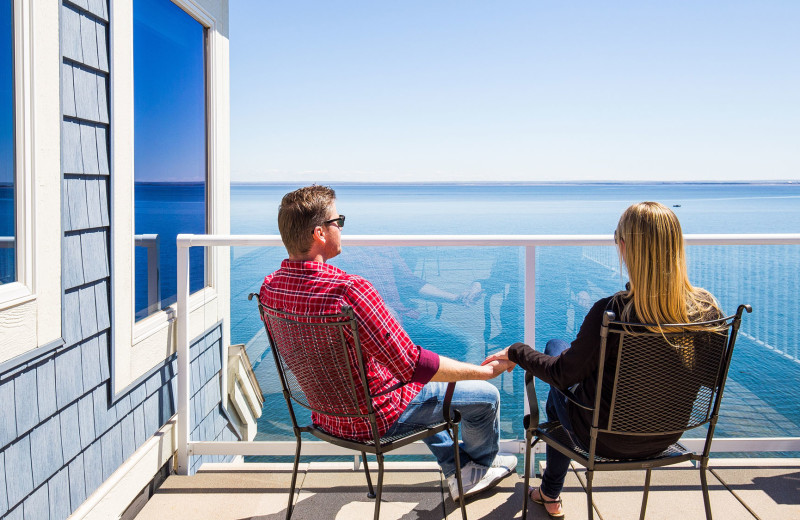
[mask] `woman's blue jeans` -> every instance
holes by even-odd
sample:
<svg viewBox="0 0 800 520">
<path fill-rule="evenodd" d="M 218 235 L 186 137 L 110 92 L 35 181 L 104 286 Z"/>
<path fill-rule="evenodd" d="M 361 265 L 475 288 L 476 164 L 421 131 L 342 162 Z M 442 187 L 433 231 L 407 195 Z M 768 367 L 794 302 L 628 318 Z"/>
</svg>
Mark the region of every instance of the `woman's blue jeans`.
<svg viewBox="0 0 800 520">
<path fill-rule="evenodd" d="M 457 409 L 461 412 L 459 455 L 462 467 L 470 461 L 482 466 L 489 467 L 497 454 L 499 442 L 499 392 L 493 385 L 485 381 L 461 381 L 456 384 L 450 407 Z M 386 435 L 403 434 L 419 427 L 442 422 L 444 401 L 447 383 L 428 382 L 411 402 L 398 420 L 388 431 Z M 455 473 L 455 457 L 452 440 L 447 430 L 423 439 L 437 460 L 446 478 Z"/>
<path fill-rule="evenodd" d="M 570 458 L 547 445 L 546 450 L 546 468 L 542 477 L 540 492 L 548 497 L 555 498 L 559 496 L 562 490 L 567 473 L 569 469 Z M 548 421 L 558 420 L 573 440 L 580 445 L 583 445 L 577 439 L 572 428 L 567 407 L 567 397 L 551 387 L 546 404 L 546 412 Z M 545 348 L 545 355 L 556 356 L 571 346 L 565 340 L 555 339 L 549 341 Z"/>
</svg>

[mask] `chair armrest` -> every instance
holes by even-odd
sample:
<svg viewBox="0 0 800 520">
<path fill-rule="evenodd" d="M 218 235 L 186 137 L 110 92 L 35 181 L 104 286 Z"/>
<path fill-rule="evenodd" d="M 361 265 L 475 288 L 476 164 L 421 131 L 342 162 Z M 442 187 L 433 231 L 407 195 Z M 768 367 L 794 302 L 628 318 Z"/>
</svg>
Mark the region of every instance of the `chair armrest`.
<svg viewBox="0 0 800 520">
<path fill-rule="evenodd" d="M 526 371 L 525 374 L 525 389 L 529 407 L 529 414 L 523 417 L 523 425 L 526 430 L 535 429 L 539 423 L 539 407 L 535 387 L 534 376 L 530 373 Z"/>
<path fill-rule="evenodd" d="M 456 409 L 452 409 L 452 415 L 451 412 L 451 401 L 455 388 L 456 382 L 450 382 L 447 386 L 445 397 L 443 404 L 443 420 L 449 424 L 452 425 L 460 422 L 461 418 L 460 412 Z"/>
<path fill-rule="evenodd" d="M 563 395 L 571 402 L 575 405 L 585 410 L 590 411 L 594 410 L 594 406 L 588 406 L 582 403 L 572 391 L 568 389 L 560 389 L 556 387 L 551 387 Z"/>
</svg>

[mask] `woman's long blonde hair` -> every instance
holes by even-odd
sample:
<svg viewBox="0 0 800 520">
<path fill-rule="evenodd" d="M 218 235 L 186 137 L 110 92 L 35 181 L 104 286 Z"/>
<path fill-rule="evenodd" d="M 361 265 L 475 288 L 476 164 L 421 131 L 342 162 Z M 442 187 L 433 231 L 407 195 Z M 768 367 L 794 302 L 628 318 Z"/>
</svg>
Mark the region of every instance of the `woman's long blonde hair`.
<svg viewBox="0 0 800 520">
<path fill-rule="evenodd" d="M 621 216 L 614 236 L 629 275 L 630 286 L 620 294 L 627 302 L 624 306 L 621 319 L 628 322 L 634 314 L 639 322 L 659 325 L 683 323 L 713 319 L 719 316 L 719 307 L 713 296 L 703 289 L 692 286 L 688 278 L 682 232 L 678 218 L 670 209 L 657 202 L 642 202 L 628 207 Z M 653 327 L 653 332 L 663 332 L 662 327 Z"/>
</svg>

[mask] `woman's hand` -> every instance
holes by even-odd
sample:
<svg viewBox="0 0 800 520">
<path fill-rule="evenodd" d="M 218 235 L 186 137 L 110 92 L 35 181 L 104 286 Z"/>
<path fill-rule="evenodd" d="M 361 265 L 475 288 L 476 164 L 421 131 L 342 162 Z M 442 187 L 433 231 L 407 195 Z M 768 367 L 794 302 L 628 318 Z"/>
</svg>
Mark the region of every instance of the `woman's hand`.
<svg viewBox="0 0 800 520">
<path fill-rule="evenodd" d="M 510 366 L 506 371 L 511 372 L 516 365 L 516 363 L 511 362 L 508 357 L 508 346 L 506 348 L 487 357 L 481 364 L 484 365 L 491 363 L 495 361 L 503 361 L 508 362 Z"/>
</svg>

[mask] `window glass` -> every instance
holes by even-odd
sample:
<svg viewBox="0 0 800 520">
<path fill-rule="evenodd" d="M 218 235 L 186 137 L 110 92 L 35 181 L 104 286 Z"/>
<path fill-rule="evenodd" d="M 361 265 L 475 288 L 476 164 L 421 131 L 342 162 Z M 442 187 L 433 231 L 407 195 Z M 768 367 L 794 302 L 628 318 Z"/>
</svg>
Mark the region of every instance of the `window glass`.
<svg viewBox="0 0 800 520">
<path fill-rule="evenodd" d="M 13 44 L 13 19 L 12 0 L 0 0 L 0 284 L 16 281 L 15 200 L 14 115 Z"/>
<path fill-rule="evenodd" d="M 134 202 L 136 246 L 135 271 L 135 313 L 138 320 L 176 301 L 176 235 L 182 233 L 205 234 L 207 219 L 206 102 L 205 81 L 205 30 L 202 25 L 169 0 L 134 0 L 134 63 L 135 185 Z M 201 248 L 192 248 L 191 253 L 190 292 L 197 291 L 206 285 L 205 253 Z"/>
</svg>

